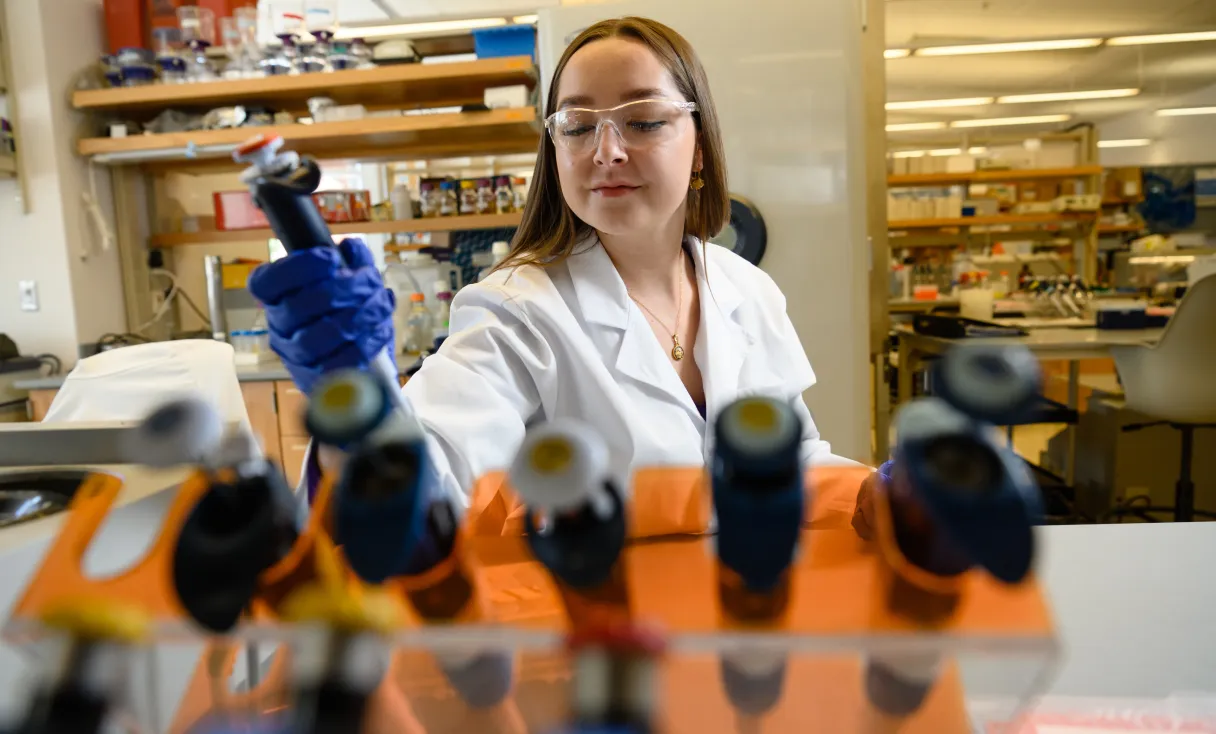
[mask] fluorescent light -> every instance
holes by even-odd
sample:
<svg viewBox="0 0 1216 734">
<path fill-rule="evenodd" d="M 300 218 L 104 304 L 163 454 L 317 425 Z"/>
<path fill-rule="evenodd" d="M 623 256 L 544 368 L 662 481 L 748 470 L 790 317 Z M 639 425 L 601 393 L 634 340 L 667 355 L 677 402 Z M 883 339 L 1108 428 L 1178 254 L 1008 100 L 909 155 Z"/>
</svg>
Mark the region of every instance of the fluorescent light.
<svg viewBox="0 0 1216 734">
<path fill-rule="evenodd" d="M 994 97 L 974 97 L 972 98 L 964 98 L 933 100 L 905 101 L 901 102 L 887 102 L 885 108 L 889 110 L 908 110 L 942 108 L 977 106 L 992 104 Z"/>
<path fill-rule="evenodd" d="M 1197 115 L 1216 114 L 1216 106 L 1208 107 L 1170 108 L 1160 109 L 1155 113 L 1159 116 L 1186 116 Z"/>
<path fill-rule="evenodd" d="M 946 56 L 980 54 L 1038 51 L 1090 48 L 1099 46 L 1103 42 L 1101 38 L 1080 38 L 1076 39 L 1043 40 L 948 46 L 934 46 L 915 49 L 914 54 L 918 56 Z"/>
<path fill-rule="evenodd" d="M 959 148 L 949 148 L 947 149 L 915 150 L 896 151 L 891 154 L 893 158 L 917 158 L 925 156 L 942 157 L 960 155 L 964 152 Z"/>
<path fill-rule="evenodd" d="M 1100 148 L 1116 148 L 1139 147 L 1148 146 L 1153 142 L 1149 139 L 1116 139 L 1114 140 L 1101 140 L 1096 144 Z"/>
<path fill-rule="evenodd" d="M 1022 125 L 1061 122 L 1071 119 L 1071 115 L 1064 114 L 1050 115 L 1018 117 L 961 120 L 950 122 L 950 128 L 970 128 L 994 126 Z"/>
<path fill-rule="evenodd" d="M 891 124 L 886 125 L 885 130 L 889 132 L 924 131 L 925 130 L 939 130 L 947 128 L 947 123 L 943 122 L 923 122 L 919 123 L 913 123 Z"/>
<path fill-rule="evenodd" d="M 911 53 L 911 49 L 901 48 L 884 49 L 884 59 L 890 59 L 903 58 L 909 56 Z"/>
<path fill-rule="evenodd" d="M 403 36 L 414 36 L 439 33 L 467 31 L 484 28 L 503 26 L 509 24 L 505 17 L 456 20 L 360 27 L 341 27 L 335 34 L 335 38 L 339 40 L 357 38 L 370 39 Z"/>
<path fill-rule="evenodd" d="M 968 154 L 975 156 L 987 155 L 989 152 L 988 147 L 979 146 L 975 147 L 968 148 Z"/>
<path fill-rule="evenodd" d="M 1115 37 L 1107 39 L 1106 44 L 1114 46 L 1123 46 L 1157 44 L 1189 42 L 1210 41 L 1216 40 L 1216 31 L 1196 32 L 1144 35 Z"/>
<path fill-rule="evenodd" d="M 526 15 L 516 16 L 512 18 L 512 24 L 529 25 L 537 23 L 539 18 L 538 14 Z"/>
<path fill-rule="evenodd" d="M 1010 104 L 1085 100 L 1119 98 L 1135 96 L 1139 94 L 1140 90 L 1136 88 L 1127 88 L 1123 89 L 1095 90 L 1083 91 L 1047 93 L 1001 96 L 995 99 L 998 104 Z"/>
</svg>

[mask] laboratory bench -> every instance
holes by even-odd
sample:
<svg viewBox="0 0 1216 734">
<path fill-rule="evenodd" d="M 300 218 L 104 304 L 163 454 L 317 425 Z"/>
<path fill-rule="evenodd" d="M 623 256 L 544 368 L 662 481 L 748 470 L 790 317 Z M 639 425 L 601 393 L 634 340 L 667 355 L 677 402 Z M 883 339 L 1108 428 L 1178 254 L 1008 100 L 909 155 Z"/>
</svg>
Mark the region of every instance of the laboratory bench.
<svg viewBox="0 0 1216 734">
<path fill-rule="evenodd" d="M 236 371 L 252 430 L 259 439 L 266 454 L 281 464 L 289 480 L 293 485 L 297 483 L 310 440 L 302 422 L 305 397 L 292 381 L 290 375 L 281 362 L 276 360 L 255 365 L 237 365 Z M 66 376 L 58 375 L 14 382 L 15 389 L 29 390 L 30 420 L 37 422 L 44 418 Z M 403 355 L 398 360 L 402 386 L 406 380 L 405 372 L 416 363 L 416 355 Z"/>
</svg>

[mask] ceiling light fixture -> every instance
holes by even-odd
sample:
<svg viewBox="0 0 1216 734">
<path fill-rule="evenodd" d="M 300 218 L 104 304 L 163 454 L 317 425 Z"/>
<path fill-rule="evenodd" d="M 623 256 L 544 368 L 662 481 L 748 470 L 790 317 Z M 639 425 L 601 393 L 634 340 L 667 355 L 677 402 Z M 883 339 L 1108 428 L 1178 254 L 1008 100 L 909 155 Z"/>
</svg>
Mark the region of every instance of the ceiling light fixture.
<svg viewBox="0 0 1216 734">
<path fill-rule="evenodd" d="M 908 57 L 911 53 L 911 49 L 901 48 L 884 49 L 884 59 L 894 59 Z"/>
<path fill-rule="evenodd" d="M 1210 106 L 1208 107 L 1165 108 L 1157 110 L 1156 114 L 1159 116 L 1184 116 L 1199 115 L 1216 114 L 1216 106 Z"/>
<path fill-rule="evenodd" d="M 968 98 L 891 102 L 887 102 L 885 106 L 886 110 L 908 110 L 942 108 L 981 106 L 993 103 L 994 97 L 974 97 Z"/>
<path fill-rule="evenodd" d="M 1216 31 L 1204 31 L 1202 32 L 1192 32 L 1128 36 L 1114 37 L 1107 39 L 1106 44 L 1114 46 L 1126 46 L 1209 41 L 1216 41 Z"/>
<path fill-rule="evenodd" d="M 917 56 L 944 56 L 1058 50 L 1076 49 L 1098 47 L 1104 40 L 1100 38 L 1078 38 L 1073 39 L 1041 40 L 949 46 L 937 46 L 918 48 L 912 52 Z"/>
<path fill-rule="evenodd" d="M 360 27 L 340 27 L 333 37 L 337 40 L 346 40 L 355 38 L 372 39 L 418 36 L 441 33 L 468 31 L 507 25 L 509 21 L 504 17 L 456 20 Z"/>
<path fill-rule="evenodd" d="M 950 148 L 946 149 L 914 150 L 895 151 L 891 155 L 895 158 L 915 158 L 927 156 L 942 157 L 957 155 L 961 155 L 963 151 L 959 148 Z"/>
<path fill-rule="evenodd" d="M 889 124 L 884 128 L 888 132 L 903 132 L 916 131 L 939 130 L 947 128 L 947 122 L 922 122 L 918 123 L 911 123 Z"/>
<path fill-rule="evenodd" d="M 537 24 L 539 18 L 538 14 L 531 14 L 527 15 L 523 15 L 512 17 L 512 23 L 516 24 L 525 25 Z"/>
<path fill-rule="evenodd" d="M 1100 148 L 1118 148 L 1139 147 L 1148 146 L 1153 142 L 1149 139 L 1116 139 L 1114 140 L 1101 140 L 1096 144 Z"/>
<path fill-rule="evenodd" d="M 951 128 L 977 128 L 982 127 L 1039 124 L 1062 122 L 1072 119 L 1070 114 L 1058 114 L 1056 115 L 1048 115 L 1017 117 L 960 120 L 949 123 Z"/>
<path fill-rule="evenodd" d="M 1068 101 L 1120 98 L 1136 96 L 1141 92 L 1136 88 L 1120 89 L 1096 90 L 1000 96 L 995 99 L 998 104 L 1011 104 Z"/>
</svg>

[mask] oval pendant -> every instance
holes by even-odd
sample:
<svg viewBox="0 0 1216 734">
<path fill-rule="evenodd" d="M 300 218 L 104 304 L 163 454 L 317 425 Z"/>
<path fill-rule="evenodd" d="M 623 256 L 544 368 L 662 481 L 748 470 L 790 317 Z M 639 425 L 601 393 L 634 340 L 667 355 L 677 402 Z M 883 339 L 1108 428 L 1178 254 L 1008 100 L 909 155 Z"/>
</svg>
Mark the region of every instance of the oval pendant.
<svg viewBox="0 0 1216 734">
<path fill-rule="evenodd" d="M 671 351 L 672 358 L 676 361 L 680 361 L 684 356 L 684 351 L 682 347 L 677 341 L 673 339 L 674 345 Z"/>
</svg>

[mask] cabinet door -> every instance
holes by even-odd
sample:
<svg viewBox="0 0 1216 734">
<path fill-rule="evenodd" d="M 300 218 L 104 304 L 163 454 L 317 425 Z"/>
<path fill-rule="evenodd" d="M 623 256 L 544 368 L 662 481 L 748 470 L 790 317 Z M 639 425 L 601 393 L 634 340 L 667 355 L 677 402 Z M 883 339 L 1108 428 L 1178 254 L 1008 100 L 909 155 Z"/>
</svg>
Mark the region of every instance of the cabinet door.
<svg viewBox="0 0 1216 734">
<path fill-rule="evenodd" d="M 301 478 L 303 464 L 310 441 L 307 437 L 282 437 L 282 467 L 290 487 L 294 488 L 298 485 Z"/>
<path fill-rule="evenodd" d="M 276 407 L 274 382 L 242 382 L 241 388 L 251 426 L 267 457 L 277 461 L 281 460 L 279 421 Z"/>
<path fill-rule="evenodd" d="M 282 437 L 304 437 L 309 436 L 303 425 L 304 413 L 307 403 L 307 397 L 290 381 L 276 381 L 275 386 L 279 411 L 279 432 Z"/>
</svg>

